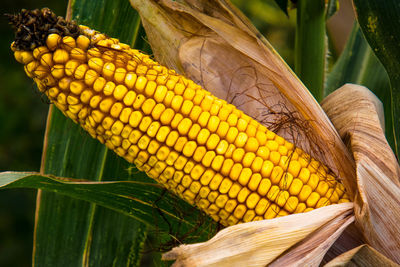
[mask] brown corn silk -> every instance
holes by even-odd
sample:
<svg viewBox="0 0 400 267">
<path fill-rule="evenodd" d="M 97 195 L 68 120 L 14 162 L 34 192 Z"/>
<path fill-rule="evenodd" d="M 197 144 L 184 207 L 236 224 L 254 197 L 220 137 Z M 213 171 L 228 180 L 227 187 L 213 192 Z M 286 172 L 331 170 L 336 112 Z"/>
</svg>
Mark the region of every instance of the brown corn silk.
<svg viewBox="0 0 400 267">
<path fill-rule="evenodd" d="M 79 26 L 79 34 L 71 36 L 66 26 L 47 9 L 41 11 L 23 12 L 14 19 L 17 30 L 17 38 L 12 47 L 16 59 L 23 64 L 27 75 L 35 80 L 40 91 L 46 94 L 52 103 L 75 122 L 80 124 L 88 133 L 167 188 L 200 209 L 225 226 L 240 223 L 277 217 L 295 213 L 306 212 L 322 206 L 350 201 L 343 186 L 326 166 L 255 120 L 231 104 L 214 96 L 197 84 L 172 70 L 160 65 L 149 57 L 112 38 L 84 26 Z M 45 39 L 28 45 L 22 45 L 18 36 L 22 25 L 40 33 Z M 25 25 L 26 17 L 33 17 L 37 24 Z M 48 32 L 60 24 L 61 28 Z M 44 22 L 51 26 L 41 28 Z"/>
</svg>

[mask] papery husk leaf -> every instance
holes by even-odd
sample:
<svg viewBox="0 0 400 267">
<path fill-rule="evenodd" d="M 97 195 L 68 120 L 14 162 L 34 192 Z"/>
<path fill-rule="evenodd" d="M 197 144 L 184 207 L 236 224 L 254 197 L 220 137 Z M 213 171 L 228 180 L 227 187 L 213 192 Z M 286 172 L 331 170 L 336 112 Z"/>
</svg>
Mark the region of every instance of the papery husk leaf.
<svg viewBox="0 0 400 267">
<path fill-rule="evenodd" d="M 318 267 L 324 258 L 326 253 L 335 241 L 340 237 L 343 232 L 354 220 L 354 216 L 344 218 L 342 217 L 338 217 L 326 224 L 290 249 L 290 250 L 271 263 L 268 267 L 293 266 L 301 266 Z"/>
<path fill-rule="evenodd" d="M 264 266 L 270 263 L 281 254 L 314 232 L 329 224 L 337 224 L 337 229 L 341 229 L 340 224 L 350 223 L 352 219 L 352 211 L 353 207 L 352 203 L 341 203 L 343 204 L 332 205 L 320 208 L 307 213 L 295 214 L 273 219 L 240 224 L 223 229 L 215 236 L 206 242 L 188 245 L 181 245 L 162 255 L 164 260 L 177 260 L 172 266 L 191 266 L 195 267 L 204 266 L 216 266 L 220 267 L 231 266 Z M 325 235 L 321 231 L 320 235 Z"/>
<path fill-rule="evenodd" d="M 400 263 L 400 211 L 400 193 L 399 178 L 400 168 L 392 150 L 387 143 L 382 130 L 378 113 L 383 112 L 382 105 L 378 99 L 369 90 L 362 86 L 347 84 L 334 92 L 323 101 L 322 106 L 338 130 L 342 138 L 346 140 L 356 162 L 358 192 L 355 199 L 355 213 L 356 223 L 361 230 L 368 244 L 396 262 Z"/>
<path fill-rule="evenodd" d="M 181 1 L 162 0 L 158 1 L 148 0 L 130 0 L 131 4 L 139 12 L 155 57 L 160 62 L 184 74 L 204 87 L 215 95 L 230 102 L 280 135 L 293 142 L 323 162 L 342 178 L 351 197 L 355 191 L 355 183 L 354 162 L 333 126 L 321 108 L 301 82 L 266 40 L 251 24 L 247 18 L 228 1 L 193 0 Z"/>
<path fill-rule="evenodd" d="M 369 266 L 390 267 L 395 267 L 400 266 L 387 258 L 376 250 L 369 246 L 364 244 L 345 253 L 337 257 L 325 265 L 323 267 L 344 267 Z"/>
</svg>

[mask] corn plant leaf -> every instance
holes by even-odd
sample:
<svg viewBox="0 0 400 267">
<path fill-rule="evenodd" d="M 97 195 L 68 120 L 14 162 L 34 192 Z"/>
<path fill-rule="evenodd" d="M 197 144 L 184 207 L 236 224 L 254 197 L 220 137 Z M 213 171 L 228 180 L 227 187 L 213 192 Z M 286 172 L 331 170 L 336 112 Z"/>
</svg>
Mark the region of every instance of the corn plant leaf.
<svg viewBox="0 0 400 267">
<path fill-rule="evenodd" d="M 392 0 L 382 1 L 376 0 L 354 0 L 354 4 L 358 21 L 366 39 L 372 48 L 372 49 L 384 66 L 389 76 L 391 85 L 391 105 L 393 120 L 395 148 L 396 155 L 399 156 L 400 144 L 400 33 L 398 25 L 400 18 L 400 7 L 397 0 Z"/>
<path fill-rule="evenodd" d="M 275 0 L 275 2 L 286 15 L 288 16 L 288 1 L 291 1 L 289 0 Z"/>
<path fill-rule="evenodd" d="M 394 154 L 386 140 L 379 119 L 379 113 L 383 114 L 382 104 L 373 93 L 364 87 L 356 85 L 347 84 L 330 95 L 323 101 L 322 105 L 343 138 L 347 141 L 357 165 L 356 169 L 357 173 L 358 194 L 355 200 L 355 212 L 356 224 L 360 229 L 367 243 L 394 261 L 400 264 L 400 227 L 398 223 L 400 219 L 400 167 Z"/>
<path fill-rule="evenodd" d="M 394 150 L 394 142 L 392 118 L 391 105 L 390 85 L 389 78 L 383 66 L 372 51 L 361 32 L 358 23 L 355 23 L 348 41 L 344 50 L 335 64 L 332 70 L 327 77 L 325 88 L 325 96 L 326 96 L 347 83 L 359 84 L 367 87 L 383 102 L 384 112 L 384 123 L 385 135 L 390 145 Z"/>
<path fill-rule="evenodd" d="M 138 10 L 154 53 L 158 61 L 184 74 L 204 87 L 215 95 L 230 102 L 280 135 L 293 142 L 326 164 L 343 178 L 350 195 L 355 192 L 354 163 L 336 131 L 316 101 L 271 46 L 251 24 L 245 16 L 227 1 L 174 1 L 130 0 L 132 6 Z M 283 119 L 288 117 L 292 123 L 284 123 Z"/>
<path fill-rule="evenodd" d="M 153 229 L 158 227 L 162 231 L 174 231 L 170 227 L 179 227 L 182 229 L 191 230 L 198 219 L 191 216 L 197 216 L 199 213 L 193 212 L 184 216 L 180 216 L 177 210 L 177 203 L 178 199 L 170 197 L 160 198 L 160 196 L 164 190 L 162 186 L 152 183 L 136 181 L 98 181 L 59 177 L 32 172 L 2 172 L 0 175 L 0 189 L 23 188 L 28 188 L 41 189 L 52 192 L 93 203 L 113 210 L 140 221 Z M 187 210 L 193 209 L 190 205 L 185 203 Z M 170 226 L 167 221 L 171 224 Z"/>
<path fill-rule="evenodd" d="M 351 250 L 346 252 L 324 265 L 324 267 L 334 267 L 357 266 L 371 266 L 392 267 L 400 266 L 386 257 L 370 246 L 364 244 Z"/>
</svg>

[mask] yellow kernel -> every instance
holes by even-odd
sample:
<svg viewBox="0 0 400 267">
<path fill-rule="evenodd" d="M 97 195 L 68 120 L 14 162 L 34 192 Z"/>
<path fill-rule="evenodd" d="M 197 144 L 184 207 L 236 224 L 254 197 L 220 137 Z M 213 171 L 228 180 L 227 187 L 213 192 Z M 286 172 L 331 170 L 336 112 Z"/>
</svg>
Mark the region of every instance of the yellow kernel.
<svg viewBox="0 0 400 267">
<path fill-rule="evenodd" d="M 319 208 L 321 207 L 330 205 L 331 203 L 327 198 L 323 197 L 321 197 L 318 201 L 315 207 L 315 208 Z M 341 203 L 343 202 L 338 202 Z"/>
<path fill-rule="evenodd" d="M 74 105 L 79 103 L 79 99 L 74 96 L 70 95 L 67 97 L 67 103 L 71 105 Z"/>
<path fill-rule="evenodd" d="M 94 91 L 99 92 L 103 91 L 103 89 L 105 86 L 107 81 L 102 77 L 98 77 L 95 81 L 93 85 L 93 87 Z"/>
<path fill-rule="evenodd" d="M 304 202 L 305 202 L 312 192 L 312 188 L 308 185 L 304 185 L 301 190 L 298 196 L 299 197 L 299 201 Z"/>
<path fill-rule="evenodd" d="M 56 64 L 65 64 L 69 59 L 69 55 L 67 51 L 63 49 L 56 49 L 54 53 L 53 54 L 53 62 Z"/>
<path fill-rule="evenodd" d="M 103 89 L 103 92 L 105 96 L 109 96 L 113 94 L 115 87 L 116 87 L 114 82 L 113 82 L 110 81 L 106 83 Z"/>
<path fill-rule="evenodd" d="M 216 148 L 217 155 L 218 154 L 225 154 L 225 153 L 227 150 L 229 145 L 227 141 L 223 140 L 221 140 L 218 144 Z"/>
<path fill-rule="evenodd" d="M 176 113 L 173 119 L 170 124 L 170 126 L 174 129 L 176 129 L 181 121 L 182 121 L 183 117 L 180 113 Z"/>
<path fill-rule="evenodd" d="M 241 148 L 237 148 L 239 149 L 235 149 L 233 153 L 232 158 L 235 162 L 241 162 L 245 154 L 245 150 Z"/>
<path fill-rule="evenodd" d="M 261 198 L 258 202 L 255 208 L 255 211 L 257 215 L 263 216 L 267 210 L 270 204 L 270 203 L 267 199 L 263 198 Z"/>
<path fill-rule="evenodd" d="M 268 192 L 267 195 L 266 195 L 269 200 L 274 201 L 275 201 L 275 200 L 278 196 L 280 192 L 281 192 L 279 187 L 275 185 L 273 185 Z"/>
<path fill-rule="evenodd" d="M 173 98 L 176 95 L 171 91 L 167 91 L 166 95 L 163 101 L 163 102 L 166 106 L 170 106 Z"/>
<path fill-rule="evenodd" d="M 291 196 L 292 195 L 298 195 L 300 192 L 303 186 L 303 182 L 299 179 L 295 178 L 297 179 L 294 179 L 290 186 L 289 191 Z"/>
<path fill-rule="evenodd" d="M 207 186 L 213 178 L 215 174 L 215 172 L 210 169 L 207 169 L 203 174 L 200 179 L 201 184 L 205 186 Z M 203 197 L 205 197 L 204 195 Z"/>
<path fill-rule="evenodd" d="M 253 152 L 257 152 L 258 148 L 259 148 L 259 144 L 256 138 L 252 137 L 249 137 L 246 143 L 245 147 L 246 151 Z"/>
<path fill-rule="evenodd" d="M 183 148 L 187 141 L 187 138 L 185 137 L 178 137 L 174 146 L 174 149 L 179 152 L 182 152 Z"/>
<path fill-rule="evenodd" d="M 86 73 L 89 68 L 87 64 L 82 64 L 80 65 L 79 65 L 76 69 L 74 73 L 74 77 L 79 80 L 82 79 L 84 79 Z"/>
<path fill-rule="evenodd" d="M 104 129 L 109 130 L 112 126 L 115 120 L 114 119 L 110 117 L 106 117 L 102 122 L 102 126 Z"/>
<path fill-rule="evenodd" d="M 241 164 L 237 163 L 233 164 L 232 168 L 229 174 L 229 177 L 233 180 L 235 181 L 238 180 L 239 177 L 243 168 Z"/>
<path fill-rule="evenodd" d="M 227 195 L 220 195 L 216 198 L 215 203 L 218 206 L 216 207 L 223 208 L 228 200 L 229 199 Z"/>
<path fill-rule="evenodd" d="M 251 168 L 253 171 L 254 172 L 261 172 L 261 171 L 264 161 L 263 159 L 259 157 L 255 157 L 255 158 L 252 163 Z"/>
<path fill-rule="evenodd" d="M 76 69 L 79 65 L 79 61 L 75 60 L 69 60 L 65 65 L 65 74 L 69 76 L 72 76 L 74 73 Z M 53 56 L 53 60 L 57 65 L 57 63 L 54 59 L 54 54 Z"/>
<path fill-rule="evenodd" d="M 96 73 L 94 70 L 90 69 L 85 73 L 84 82 L 89 86 L 95 85 L 94 84 L 97 79 L 98 77 L 97 71 Z"/>
<path fill-rule="evenodd" d="M 76 44 L 80 49 L 85 50 L 89 47 L 90 43 L 90 39 L 84 35 L 79 35 L 76 40 Z"/>
<path fill-rule="evenodd" d="M 120 135 L 120 133 L 121 133 L 124 126 L 124 124 L 123 123 L 119 121 L 115 121 L 115 123 L 113 124 L 111 128 L 111 132 L 115 135 Z"/>
<path fill-rule="evenodd" d="M 125 96 L 124 95 L 123 101 L 126 106 L 131 106 L 133 103 L 136 97 L 136 93 L 133 91 L 128 91 Z"/>
<path fill-rule="evenodd" d="M 202 128 L 204 129 L 201 129 L 197 137 L 197 141 L 199 145 L 203 145 L 206 144 L 207 141 L 210 135 L 210 133 L 208 129 Z"/>
<path fill-rule="evenodd" d="M 169 134 L 171 130 L 170 129 L 168 126 L 162 126 L 157 133 L 156 138 L 159 142 L 164 142 Z"/>
<path fill-rule="evenodd" d="M 161 85 L 158 85 L 154 95 L 155 102 L 156 101 L 160 103 L 163 101 L 166 95 L 168 90 L 167 89 L 165 86 Z"/>
<path fill-rule="evenodd" d="M 111 98 L 107 98 L 101 101 L 99 106 L 100 110 L 106 113 L 108 113 L 111 107 L 114 103 L 113 99 Z"/>
<path fill-rule="evenodd" d="M 243 160 L 242 161 L 243 166 L 246 167 L 250 167 L 252 164 L 256 156 L 255 153 L 251 152 L 247 152 L 244 156 Z"/>
<path fill-rule="evenodd" d="M 244 147 L 244 146 L 246 143 L 248 138 L 247 134 L 246 134 L 242 132 L 240 132 L 237 136 L 234 144 L 235 144 L 236 147 Z"/>
<path fill-rule="evenodd" d="M 199 117 L 198 120 L 199 125 L 202 127 L 206 127 L 207 124 L 210 117 L 210 113 L 206 111 L 207 112 L 202 112 Z"/>
<path fill-rule="evenodd" d="M 315 191 L 320 195 L 323 196 L 326 194 L 329 188 L 328 182 L 327 184 L 325 181 L 321 180 L 318 185 Z"/>
<path fill-rule="evenodd" d="M 223 121 L 221 121 L 218 126 L 217 133 L 221 138 L 224 138 L 228 132 L 229 128 L 229 124 L 227 122 Z"/>
<path fill-rule="evenodd" d="M 222 167 L 220 171 L 222 175 L 227 176 L 228 176 L 231 170 L 233 165 L 234 165 L 234 163 L 232 159 L 225 159 L 223 163 Z"/>
<path fill-rule="evenodd" d="M 179 137 L 179 133 L 175 131 L 171 131 L 168 136 L 166 140 L 166 145 L 171 146 L 169 147 L 173 147 L 174 146 L 176 142 Z"/>
<path fill-rule="evenodd" d="M 196 91 L 190 88 L 186 88 L 186 90 L 184 90 L 183 94 L 183 98 L 186 100 L 190 100 L 191 102 L 194 97 L 196 92 L 194 92 Z M 181 88 L 185 86 L 183 85 L 179 85 Z"/>
<path fill-rule="evenodd" d="M 125 80 L 126 74 L 127 72 L 125 68 L 118 68 L 115 70 L 114 79 L 117 83 L 122 84 Z"/>
<path fill-rule="evenodd" d="M 156 104 L 156 103 L 153 99 L 149 98 L 150 99 L 146 99 L 143 104 L 141 108 L 142 108 L 144 114 L 148 115 L 151 114 L 153 109 Z"/>
<path fill-rule="evenodd" d="M 197 137 L 201 129 L 201 127 L 197 124 L 193 124 L 188 133 L 188 138 L 192 140 L 195 140 Z"/>
<path fill-rule="evenodd" d="M 226 135 L 226 140 L 230 143 L 234 143 L 236 138 L 238 134 L 239 133 L 237 128 L 235 127 L 230 127 Z"/>
<path fill-rule="evenodd" d="M 111 108 L 110 113 L 113 117 L 118 118 L 124 106 L 123 107 L 122 103 L 118 102 L 114 104 Z"/>
<path fill-rule="evenodd" d="M 313 189 L 311 190 L 315 190 L 316 189 L 318 184 L 320 180 L 319 176 L 318 175 L 313 173 L 314 174 L 311 174 L 309 181 L 306 183 Z"/>
<path fill-rule="evenodd" d="M 146 77 L 141 76 L 139 77 L 138 77 L 135 84 L 135 88 L 136 88 L 138 92 L 143 92 L 145 87 L 146 87 L 147 81 Z"/>
<path fill-rule="evenodd" d="M 262 176 L 258 173 L 254 173 L 251 177 L 251 178 L 248 184 L 249 189 L 253 191 L 257 191 L 257 189 L 259 186 L 262 179 Z"/>
<path fill-rule="evenodd" d="M 279 153 L 280 152 L 275 151 L 271 151 L 269 159 L 273 164 L 274 162 L 274 165 L 279 165 L 281 156 Z"/>
<path fill-rule="evenodd" d="M 156 156 L 158 159 L 163 161 L 167 159 L 168 155 L 170 154 L 170 150 L 169 147 L 165 146 L 162 146 L 157 152 Z"/>
<path fill-rule="evenodd" d="M 133 110 L 130 108 L 124 108 L 121 112 L 120 116 L 120 120 L 124 123 L 128 123 L 129 121 L 130 116 Z"/>
<path fill-rule="evenodd" d="M 315 207 L 315 206 L 320 198 L 320 195 L 316 192 L 312 192 L 307 199 L 306 202 L 307 207 L 313 207 L 311 208 Z"/>
<path fill-rule="evenodd" d="M 59 91 L 60 90 L 56 87 L 53 87 L 49 89 L 48 93 L 50 97 L 54 98 L 58 95 Z"/>
<path fill-rule="evenodd" d="M 166 108 L 168 109 L 165 109 L 160 118 L 161 123 L 165 125 L 169 125 L 175 114 L 175 112 L 170 108 Z"/>
<path fill-rule="evenodd" d="M 271 219 L 276 217 L 280 211 L 280 209 L 276 204 L 272 203 L 268 208 L 265 214 L 264 213 L 264 218 L 267 219 Z"/>
<path fill-rule="evenodd" d="M 228 192 L 232 185 L 232 181 L 228 178 L 224 178 L 219 187 L 219 192 L 223 194 L 229 193 Z"/>
<path fill-rule="evenodd" d="M 210 150 L 214 150 L 217 146 L 220 140 L 219 136 L 215 134 L 211 134 L 209 138 L 207 140 L 206 147 Z"/>
<path fill-rule="evenodd" d="M 254 209 L 258 203 L 260 199 L 260 196 L 256 193 L 251 193 L 248 197 L 246 201 L 246 206 L 250 209 Z"/>
<path fill-rule="evenodd" d="M 161 125 L 158 121 L 153 121 L 150 125 L 148 129 L 147 130 L 147 134 L 151 137 L 155 137 Z"/>
<path fill-rule="evenodd" d="M 106 62 L 103 66 L 102 73 L 103 73 L 103 77 L 109 80 L 111 80 L 113 78 L 115 71 L 116 68 L 114 64 L 110 62 Z"/>
<path fill-rule="evenodd" d="M 212 179 L 209 184 L 210 189 L 213 190 L 217 190 L 222 182 L 223 178 L 223 176 L 218 173 L 216 173 L 214 177 Z"/>
<path fill-rule="evenodd" d="M 271 180 L 272 184 L 279 184 L 283 175 L 284 171 L 283 170 L 280 166 L 277 166 L 273 167 L 273 169 L 270 178 L 271 176 Z"/>
<path fill-rule="evenodd" d="M 194 106 L 191 111 L 189 115 L 190 119 L 194 120 L 192 121 L 197 121 L 197 120 L 202 112 L 202 109 L 198 106 Z"/>
<path fill-rule="evenodd" d="M 56 34 L 52 33 L 54 34 L 49 34 L 46 40 L 46 44 L 48 48 L 52 51 L 54 51 L 58 46 L 61 42 L 61 38 L 62 39 L 60 35 Z"/>
<path fill-rule="evenodd" d="M 98 73 L 99 73 L 103 70 L 104 62 L 101 58 L 95 57 L 88 59 L 88 64 L 89 68 L 93 70 Z"/>
<path fill-rule="evenodd" d="M 293 180 L 293 176 L 289 173 L 285 172 L 282 179 L 280 180 L 279 184 L 280 188 L 284 190 L 288 190 Z"/>
<path fill-rule="evenodd" d="M 193 102 L 192 102 L 188 100 L 184 100 L 181 108 L 181 112 L 182 114 L 188 116 L 191 111 L 193 107 Z"/>
<path fill-rule="evenodd" d="M 286 203 L 289 198 L 289 192 L 285 191 L 280 191 L 278 194 L 278 195 L 275 201 L 276 202 L 278 206 L 283 207 Z"/>
<path fill-rule="evenodd" d="M 304 183 L 307 183 L 308 182 L 310 177 L 310 173 L 309 169 L 305 168 L 302 168 L 300 171 L 299 175 L 298 176 L 300 180 Z"/>
<path fill-rule="evenodd" d="M 40 64 L 44 66 L 51 67 L 53 66 L 53 62 L 52 55 L 51 53 L 45 53 L 47 54 L 43 54 L 40 59 Z"/>
<path fill-rule="evenodd" d="M 177 112 L 179 111 L 183 102 L 183 100 L 182 96 L 178 95 L 175 95 L 172 99 L 171 103 L 171 107 Z"/>
<path fill-rule="evenodd" d="M 228 193 L 229 197 L 233 199 L 236 199 L 237 196 L 242 188 L 243 187 L 239 184 L 235 182 L 231 187 Z"/>
<path fill-rule="evenodd" d="M 134 111 L 130 116 L 129 120 L 129 124 L 134 128 L 136 128 L 138 126 L 142 119 L 143 118 L 143 114 L 139 111 Z"/>
<path fill-rule="evenodd" d="M 248 183 L 252 174 L 252 170 L 249 168 L 243 168 L 240 174 L 238 181 L 241 185 L 246 186 Z"/>
<path fill-rule="evenodd" d="M 152 120 L 149 116 L 145 116 L 142 120 L 140 124 L 139 123 L 139 128 L 142 132 L 146 132 L 152 121 Z"/>
<path fill-rule="evenodd" d="M 205 171 L 205 168 L 200 164 L 196 164 L 193 168 L 190 173 L 191 177 L 195 180 L 199 180 L 201 176 L 202 176 Z"/>
<path fill-rule="evenodd" d="M 213 160 L 216 155 L 214 151 L 207 151 L 205 147 L 202 147 L 201 151 L 198 153 L 205 153 L 202 155 L 196 155 L 199 159 L 201 156 L 202 160 L 203 161 L 201 161 L 204 166 L 209 167 L 211 166 Z"/>
<path fill-rule="evenodd" d="M 142 137 L 142 133 L 141 132 L 137 130 L 133 130 L 129 136 L 129 141 L 133 144 L 137 144 L 138 140 Z"/>
<path fill-rule="evenodd" d="M 215 171 L 219 171 L 221 168 L 224 161 L 224 157 L 220 155 L 217 155 L 213 160 L 211 166 Z"/>
<path fill-rule="evenodd" d="M 189 128 L 190 129 L 192 125 L 192 121 L 189 118 L 185 118 L 181 121 L 180 122 L 178 126 L 178 131 L 181 135 L 185 135 L 189 132 Z"/>
<path fill-rule="evenodd" d="M 237 197 L 237 201 L 240 203 L 244 203 L 246 200 L 248 196 L 251 192 L 247 189 L 249 188 L 243 187 L 240 191 Z"/>
<path fill-rule="evenodd" d="M 80 81 L 72 81 L 70 84 L 70 91 L 75 94 L 77 95 L 81 94 L 81 93 L 85 87 L 83 83 Z"/>
</svg>

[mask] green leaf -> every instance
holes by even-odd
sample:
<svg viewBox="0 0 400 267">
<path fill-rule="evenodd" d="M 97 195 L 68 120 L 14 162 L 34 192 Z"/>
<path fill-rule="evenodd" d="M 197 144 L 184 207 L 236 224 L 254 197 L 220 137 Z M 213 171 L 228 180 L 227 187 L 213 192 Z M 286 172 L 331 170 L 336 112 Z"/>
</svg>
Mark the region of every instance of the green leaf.
<svg viewBox="0 0 400 267">
<path fill-rule="evenodd" d="M 394 148 L 392 119 L 391 108 L 390 87 L 389 78 L 383 66 L 379 61 L 364 38 L 357 23 L 355 23 L 344 50 L 328 76 L 325 88 L 325 96 L 347 83 L 359 84 L 367 87 L 381 100 L 384 106 L 385 120 L 385 129 L 386 137 L 390 145 Z"/>
<path fill-rule="evenodd" d="M 384 66 L 390 78 L 391 90 L 391 108 L 393 121 L 392 121 L 394 132 L 395 153 L 399 158 L 400 144 L 400 30 L 399 26 L 400 16 L 400 6 L 398 0 L 354 0 L 354 4 L 357 14 L 357 18 L 365 37 L 372 49 Z"/>
<path fill-rule="evenodd" d="M 179 198 L 170 197 L 160 198 L 164 191 L 163 187 L 157 184 L 135 181 L 95 181 L 76 179 L 72 178 L 58 177 L 51 175 L 43 175 L 33 172 L 2 172 L 0 175 L 0 189 L 21 188 L 28 188 L 41 189 L 86 201 L 111 209 L 142 222 L 151 228 L 157 227 L 163 231 L 171 231 L 170 227 L 175 227 L 178 225 L 186 230 L 192 229 L 198 218 L 191 217 L 200 215 L 196 211 L 183 217 L 179 216 L 176 205 L 186 206 L 186 211 L 193 208 L 185 202 L 179 203 Z M 160 223 L 154 224 L 157 220 Z"/>
<path fill-rule="evenodd" d="M 297 23 L 296 32 L 295 55 L 295 71 L 298 76 L 310 91 L 317 101 L 321 101 L 323 96 L 323 89 L 325 69 L 326 45 L 325 47 L 326 24 L 326 6 L 324 0 L 301 0 L 297 5 Z"/>
<path fill-rule="evenodd" d="M 290 0 L 275 0 L 276 3 L 284 13 L 288 16 L 288 1 Z"/>
</svg>

